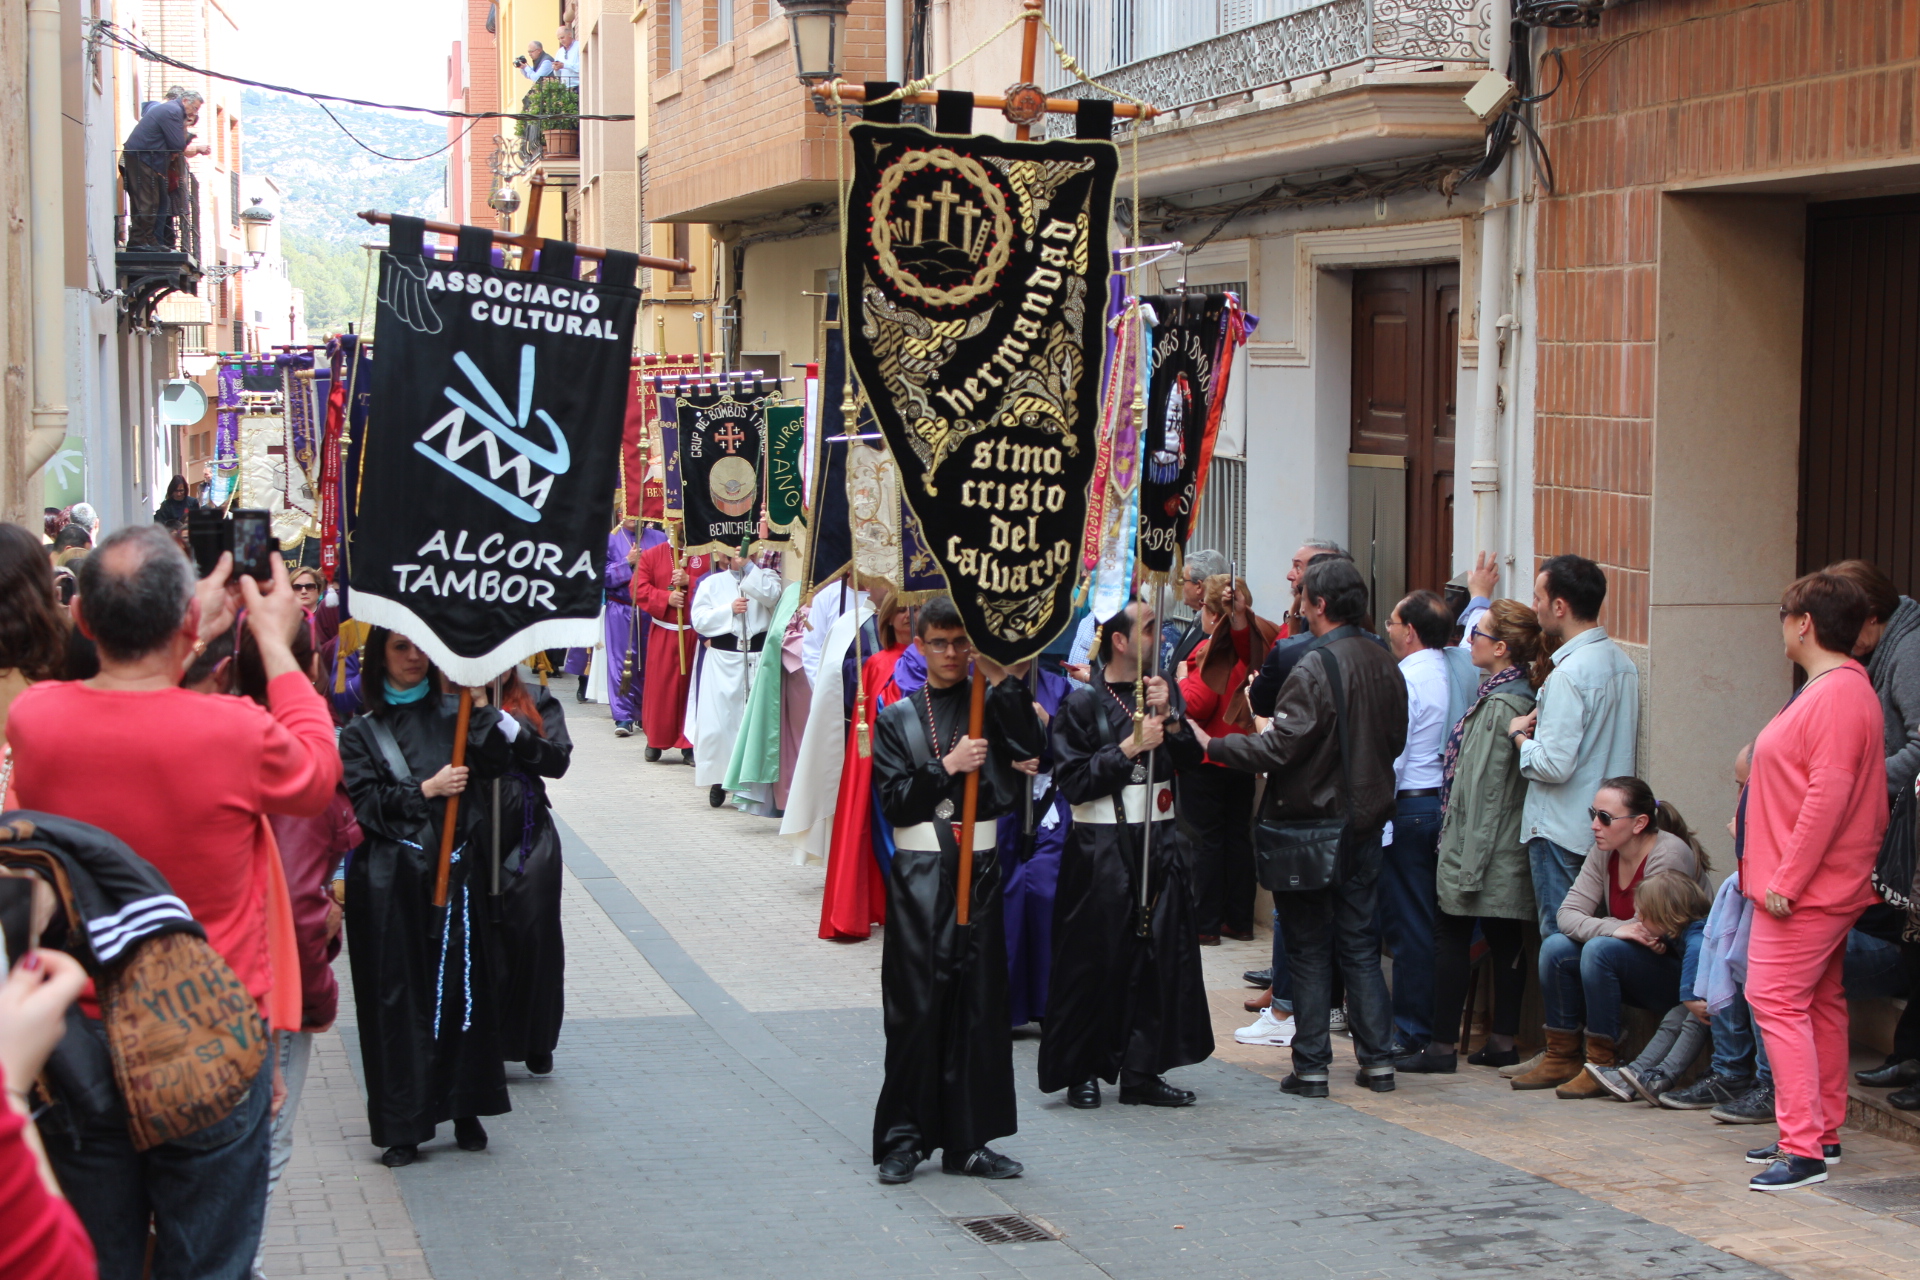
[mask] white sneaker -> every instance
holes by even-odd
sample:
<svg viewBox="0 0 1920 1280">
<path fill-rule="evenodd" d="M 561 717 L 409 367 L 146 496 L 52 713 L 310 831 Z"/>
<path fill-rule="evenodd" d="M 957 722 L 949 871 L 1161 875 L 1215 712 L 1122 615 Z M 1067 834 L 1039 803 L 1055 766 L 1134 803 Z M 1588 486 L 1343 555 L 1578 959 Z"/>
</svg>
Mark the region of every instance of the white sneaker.
<svg viewBox="0 0 1920 1280">
<path fill-rule="evenodd" d="M 1336 1007 L 1329 1010 L 1329 1030 L 1331 1034 L 1342 1035 L 1347 1034 L 1349 1030 L 1349 1024 L 1347 1012 L 1344 1007 Z"/>
<path fill-rule="evenodd" d="M 1295 1021 L 1291 1015 L 1281 1018 L 1275 1017 L 1272 1008 L 1262 1009 L 1258 1020 L 1249 1026 L 1238 1029 L 1234 1032 L 1236 1041 L 1243 1044 L 1282 1047 L 1290 1046 L 1295 1034 Z"/>
</svg>

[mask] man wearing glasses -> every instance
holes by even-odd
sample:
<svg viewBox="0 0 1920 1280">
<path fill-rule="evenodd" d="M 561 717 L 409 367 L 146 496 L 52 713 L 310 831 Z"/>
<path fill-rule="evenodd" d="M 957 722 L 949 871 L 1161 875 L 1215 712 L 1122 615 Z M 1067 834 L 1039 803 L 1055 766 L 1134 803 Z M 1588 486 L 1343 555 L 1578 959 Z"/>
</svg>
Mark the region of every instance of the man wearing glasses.
<svg viewBox="0 0 1920 1280">
<path fill-rule="evenodd" d="M 1044 733 L 1022 680 L 973 652 L 956 606 L 944 595 L 922 605 L 916 631 L 927 665 L 927 684 L 879 713 L 872 748 L 872 788 L 897 845 L 889 874 L 882 969 L 882 998 L 887 1041 L 884 1084 L 875 1111 L 873 1154 L 881 1183 L 908 1183 L 919 1163 L 939 1148 L 946 1172 L 998 1180 L 1018 1176 L 1024 1166 L 986 1145 L 1017 1130 L 1007 997 L 1008 973 L 995 819 L 1016 809 L 1044 750 Z M 967 775 L 979 773 L 969 925 L 957 922 L 958 837 Z M 970 659 L 991 683 L 982 738 L 969 737 Z"/>
</svg>

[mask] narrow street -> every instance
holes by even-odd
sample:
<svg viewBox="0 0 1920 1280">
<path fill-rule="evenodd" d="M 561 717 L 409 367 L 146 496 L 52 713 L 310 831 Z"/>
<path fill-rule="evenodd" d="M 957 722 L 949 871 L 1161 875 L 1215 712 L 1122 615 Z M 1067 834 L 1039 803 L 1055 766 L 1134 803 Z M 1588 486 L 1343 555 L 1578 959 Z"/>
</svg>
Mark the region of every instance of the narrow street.
<svg viewBox="0 0 1920 1280">
<path fill-rule="evenodd" d="M 1404 1080 L 1394 1095 L 1362 1094 L 1337 1073 L 1332 1102 L 1305 1102 L 1277 1092 L 1286 1051 L 1235 1046 L 1241 970 L 1263 964 L 1265 940 L 1207 951 L 1220 1056 L 1177 1077 L 1202 1098 L 1190 1111 L 1119 1107 L 1079 1113 L 1033 1089 L 1036 1041 L 1016 1041 L 1022 1132 L 998 1145 L 1028 1166 L 1023 1179 L 989 1184 L 945 1175 L 931 1162 L 908 1187 L 878 1186 L 868 1156 L 873 1101 L 880 1081 L 879 940 L 840 946 L 815 938 L 822 871 L 796 866 L 770 821 L 712 809 L 679 765 L 643 763 L 641 738 L 614 739 L 603 707 L 566 703 L 577 744 L 570 774 L 552 789 L 567 841 L 568 1017 L 551 1077 L 509 1071 L 515 1111 L 490 1120 L 486 1154 L 458 1152 L 447 1126 L 414 1167 L 388 1171 L 368 1142 L 350 997 L 335 1030 L 320 1037 L 302 1103 L 294 1164 L 269 1216 L 268 1275 L 421 1277 L 648 1276 L 1255 1276 L 1587 1275 L 1909 1277 L 1920 1260 L 1920 1202 L 1872 1194 L 1911 1166 L 1912 1147 L 1848 1132 L 1845 1161 L 1825 1189 L 1782 1200 L 1749 1194 L 1741 1149 L 1772 1137 L 1771 1129 L 1719 1127 L 1703 1116 L 1514 1093 L 1488 1072 Z M 1057 1237 L 1047 1242 L 980 1244 L 959 1221 L 1022 1214 Z"/>
</svg>

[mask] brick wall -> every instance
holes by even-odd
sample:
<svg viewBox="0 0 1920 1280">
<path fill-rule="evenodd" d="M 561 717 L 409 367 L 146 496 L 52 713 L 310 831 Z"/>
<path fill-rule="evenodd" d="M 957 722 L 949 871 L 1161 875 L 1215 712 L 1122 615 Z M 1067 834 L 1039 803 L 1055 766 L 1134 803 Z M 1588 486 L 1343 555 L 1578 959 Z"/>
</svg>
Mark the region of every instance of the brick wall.
<svg viewBox="0 0 1920 1280">
<path fill-rule="evenodd" d="M 763 0 L 734 0 L 735 39 L 723 45 L 716 40 L 717 20 L 711 5 L 686 2 L 680 68 L 669 70 L 667 4 L 652 3 L 647 14 L 643 47 L 636 51 L 636 64 L 650 72 L 651 110 L 647 215 L 660 221 L 719 202 L 803 183 L 833 183 L 836 172 L 829 119 L 815 112 L 797 79 L 784 16 Z M 854 0 L 847 19 L 844 66 L 849 80 L 879 79 L 884 73 L 884 0 Z"/>
<path fill-rule="evenodd" d="M 1660 188 L 1689 180 L 1870 162 L 1914 153 L 1915 98 L 1920 72 L 1920 4 L 1909 0 L 1644 0 L 1607 11 L 1595 30 L 1556 33 L 1553 44 L 1564 52 L 1567 80 L 1541 108 L 1542 134 L 1557 171 L 1558 193 L 1541 204 L 1538 268 L 1535 537 L 1539 556 L 1575 551 L 1605 564 L 1612 584 L 1602 620 L 1619 640 L 1645 644 L 1648 636 L 1657 229 Z M 1549 85 L 1557 72 L 1548 59 L 1540 78 Z"/>
<path fill-rule="evenodd" d="M 463 49 L 465 60 L 465 111 L 476 112 L 501 110 L 499 49 L 497 36 L 485 29 L 489 6 L 488 0 L 468 0 Z M 469 224 L 487 226 L 499 220 L 487 203 L 494 179 L 489 166 L 494 134 L 512 135 L 512 121 L 482 120 L 468 132 L 463 147 L 465 154 L 465 184 Z M 473 122 L 461 121 L 461 129 Z"/>
</svg>

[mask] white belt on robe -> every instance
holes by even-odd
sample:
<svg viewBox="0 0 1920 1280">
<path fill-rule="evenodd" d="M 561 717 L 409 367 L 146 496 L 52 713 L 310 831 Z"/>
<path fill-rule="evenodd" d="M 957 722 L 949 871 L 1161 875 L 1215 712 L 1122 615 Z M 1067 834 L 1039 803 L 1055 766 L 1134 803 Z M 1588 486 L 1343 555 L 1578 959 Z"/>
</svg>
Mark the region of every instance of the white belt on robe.
<svg viewBox="0 0 1920 1280">
<path fill-rule="evenodd" d="M 1115 810 L 1112 798 L 1104 796 L 1089 802 L 1071 806 L 1073 822 L 1101 825 L 1115 825 Z M 1145 783 L 1128 784 L 1121 794 L 1128 825 L 1141 822 L 1146 817 L 1148 788 Z M 1171 783 L 1157 782 L 1153 785 L 1156 793 L 1152 816 L 1152 821 L 1172 821 L 1175 816 L 1171 796 Z M 1163 793 L 1168 796 L 1165 808 L 1161 807 L 1157 796 Z"/>
<path fill-rule="evenodd" d="M 691 629 L 691 624 L 678 624 L 664 621 L 649 615 L 652 626 L 664 628 L 675 632 Z"/>
<path fill-rule="evenodd" d="M 942 851 L 936 821 L 895 828 L 893 834 L 895 847 L 902 850 L 934 852 Z M 994 848 L 997 841 L 997 819 L 976 820 L 974 831 L 974 847 L 976 852 Z"/>
</svg>

